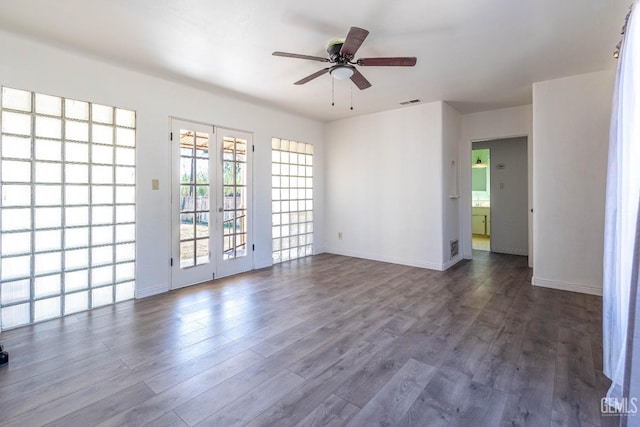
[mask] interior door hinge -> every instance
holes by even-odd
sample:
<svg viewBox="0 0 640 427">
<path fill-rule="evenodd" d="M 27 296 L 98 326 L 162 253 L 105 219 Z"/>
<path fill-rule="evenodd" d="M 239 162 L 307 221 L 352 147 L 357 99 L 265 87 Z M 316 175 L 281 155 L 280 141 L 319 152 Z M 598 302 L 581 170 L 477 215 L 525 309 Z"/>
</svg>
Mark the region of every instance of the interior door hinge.
<svg viewBox="0 0 640 427">
<path fill-rule="evenodd" d="M 252 152 L 255 152 L 255 145 L 252 145 Z"/>
<path fill-rule="evenodd" d="M 173 266 L 173 258 L 171 258 L 170 261 L 170 266 Z"/>
<path fill-rule="evenodd" d="M 252 244 L 252 250 L 255 251 L 255 244 Z"/>
<path fill-rule="evenodd" d="M 173 132 L 170 132 L 170 140 L 173 141 Z"/>
</svg>

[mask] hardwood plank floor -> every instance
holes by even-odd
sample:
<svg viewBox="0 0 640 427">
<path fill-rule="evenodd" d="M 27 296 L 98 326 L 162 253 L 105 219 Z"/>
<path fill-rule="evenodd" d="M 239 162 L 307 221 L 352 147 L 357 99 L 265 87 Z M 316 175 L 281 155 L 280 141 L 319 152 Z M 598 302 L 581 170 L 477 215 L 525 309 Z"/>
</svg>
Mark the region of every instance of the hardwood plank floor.
<svg viewBox="0 0 640 427">
<path fill-rule="evenodd" d="M 10 366 L 0 369 L 0 426 L 120 426 L 192 426 L 199 425 L 303 426 L 384 425 L 413 426 L 611 426 L 618 419 L 600 416 L 600 398 L 606 394 L 607 381 L 602 372 L 601 298 L 531 286 L 531 272 L 525 258 L 474 250 L 474 261 L 465 261 L 444 272 L 326 254 L 298 260 L 140 300 L 128 302 L 2 333 L 1 338 L 11 355 Z"/>
</svg>

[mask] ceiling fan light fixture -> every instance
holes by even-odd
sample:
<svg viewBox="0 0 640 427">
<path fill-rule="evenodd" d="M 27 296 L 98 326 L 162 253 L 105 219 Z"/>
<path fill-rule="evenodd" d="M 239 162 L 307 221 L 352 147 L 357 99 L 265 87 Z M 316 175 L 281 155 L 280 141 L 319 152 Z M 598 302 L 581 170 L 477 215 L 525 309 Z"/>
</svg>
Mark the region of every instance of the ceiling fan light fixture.
<svg viewBox="0 0 640 427">
<path fill-rule="evenodd" d="M 351 77 L 354 73 L 354 67 L 349 65 L 340 65 L 334 67 L 330 72 L 332 77 L 337 80 L 345 80 Z"/>
</svg>

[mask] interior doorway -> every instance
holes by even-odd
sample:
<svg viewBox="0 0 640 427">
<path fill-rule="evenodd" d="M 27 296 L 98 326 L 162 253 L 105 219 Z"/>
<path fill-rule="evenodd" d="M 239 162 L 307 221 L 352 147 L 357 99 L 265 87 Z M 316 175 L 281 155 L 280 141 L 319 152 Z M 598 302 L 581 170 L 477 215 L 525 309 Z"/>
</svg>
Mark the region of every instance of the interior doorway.
<svg viewBox="0 0 640 427">
<path fill-rule="evenodd" d="M 471 167 L 472 172 L 472 248 L 476 250 L 491 251 L 491 200 L 490 196 L 491 192 L 490 184 L 491 180 L 490 167 L 490 149 L 479 149 L 472 149 Z"/>
<path fill-rule="evenodd" d="M 477 249 L 509 254 L 527 256 L 529 251 L 528 208 L 528 168 L 527 137 L 516 137 L 473 142 L 471 163 L 472 171 L 472 248 Z"/>
</svg>

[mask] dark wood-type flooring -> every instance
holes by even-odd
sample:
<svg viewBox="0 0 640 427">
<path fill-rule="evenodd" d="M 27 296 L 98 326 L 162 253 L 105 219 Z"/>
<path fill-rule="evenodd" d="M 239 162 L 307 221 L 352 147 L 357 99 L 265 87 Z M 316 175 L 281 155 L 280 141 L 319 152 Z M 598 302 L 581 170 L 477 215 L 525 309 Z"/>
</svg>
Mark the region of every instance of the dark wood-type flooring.
<svg viewBox="0 0 640 427">
<path fill-rule="evenodd" d="M 474 258 L 443 272 L 324 254 L 140 300 L 128 302 L 2 333 L 1 338 L 11 356 L 10 366 L 0 369 L 0 425 L 25 426 L 139 426 L 247 425 L 280 426 L 585 426 L 616 425 L 618 420 L 600 415 L 600 401 L 608 384 L 602 373 L 601 298 L 530 286 L 531 276 L 525 258 L 476 251 Z"/>
</svg>

